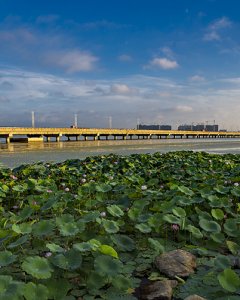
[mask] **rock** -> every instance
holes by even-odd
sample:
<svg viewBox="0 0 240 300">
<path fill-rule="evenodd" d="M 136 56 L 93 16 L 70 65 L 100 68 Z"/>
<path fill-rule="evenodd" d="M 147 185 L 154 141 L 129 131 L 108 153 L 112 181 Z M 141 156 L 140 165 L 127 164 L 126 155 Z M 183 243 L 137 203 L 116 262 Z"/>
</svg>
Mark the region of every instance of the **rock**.
<svg viewBox="0 0 240 300">
<path fill-rule="evenodd" d="M 193 294 L 195 295 L 191 295 L 184 299 L 185 300 L 207 300 L 207 299 L 200 296 Z"/>
<path fill-rule="evenodd" d="M 171 251 L 163 254 L 157 257 L 156 256 L 155 262 L 156 266 L 160 272 L 164 274 L 170 278 L 175 278 L 175 276 L 182 277 L 187 277 L 191 274 L 194 273 L 194 269 L 196 268 L 196 257 L 192 254 L 186 251 L 179 249 L 177 250 Z"/>
<path fill-rule="evenodd" d="M 175 280 L 164 280 L 162 281 L 157 281 L 151 282 L 143 286 L 141 286 L 140 291 L 140 299 L 143 300 L 171 300 L 172 298 L 173 291 L 172 289 L 177 286 L 178 282 Z"/>
</svg>

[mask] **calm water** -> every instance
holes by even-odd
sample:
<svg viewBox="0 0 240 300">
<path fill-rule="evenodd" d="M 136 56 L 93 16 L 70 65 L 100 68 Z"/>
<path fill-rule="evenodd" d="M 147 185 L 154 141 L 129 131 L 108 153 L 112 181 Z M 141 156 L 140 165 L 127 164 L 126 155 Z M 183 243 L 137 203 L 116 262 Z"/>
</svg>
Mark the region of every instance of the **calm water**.
<svg viewBox="0 0 240 300">
<path fill-rule="evenodd" d="M 0 143 L 0 164 L 13 168 L 21 164 L 41 161 L 56 162 L 63 161 L 67 159 L 76 158 L 82 159 L 88 156 L 113 153 L 126 155 L 134 153 L 147 153 L 176 151 L 183 150 L 204 151 L 221 154 L 226 153 L 240 153 L 240 139 L 192 139 L 149 140 L 140 140 L 124 141 L 120 140 L 116 141 L 72 141 L 68 142 L 66 141 L 58 143 L 54 142 L 44 143 L 14 143 L 8 144 Z"/>
</svg>

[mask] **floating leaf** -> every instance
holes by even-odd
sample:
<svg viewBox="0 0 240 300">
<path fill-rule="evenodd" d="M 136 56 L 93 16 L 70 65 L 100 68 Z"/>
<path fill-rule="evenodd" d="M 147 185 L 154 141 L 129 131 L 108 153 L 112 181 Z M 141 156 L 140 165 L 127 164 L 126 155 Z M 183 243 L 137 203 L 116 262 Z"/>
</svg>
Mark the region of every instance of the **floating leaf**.
<svg viewBox="0 0 240 300">
<path fill-rule="evenodd" d="M 217 268 L 223 269 L 223 270 L 231 267 L 231 259 L 230 261 L 229 257 L 223 255 L 219 255 L 215 258 L 214 263 Z"/>
<path fill-rule="evenodd" d="M 131 251 L 135 249 L 135 244 L 134 240 L 127 236 L 128 235 L 123 235 L 117 234 L 111 236 L 112 241 L 116 244 L 119 250 L 124 251 Z"/>
<path fill-rule="evenodd" d="M 32 229 L 32 225 L 29 223 L 23 223 L 19 225 L 15 224 L 12 225 L 12 230 L 17 233 L 20 234 L 27 234 L 31 233 Z"/>
<path fill-rule="evenodd" d="M 59 253 L 64 252 L 64 249 L 60 246 L 54 243 L 47 243 L 46 246 L 51 252 L 55 253 Z"/>
<path fill-rule="evenodd" d="M 124 215 L 124 213 L 120 207 L 116 205 L 112 205 L 107 207 L 107 211 L 113 216 L 118 217 L 120 217 Z"/>
<path fill-rule="evenodd" d="M 125 292 L 130 288 L 132 287 L 131 280 L 128 278 L 122 275 L 118 275 L 114 277 L 112 281 L 112 285 L 118 290 L 124 291 Z"/>
<path fill-rule="evenodd" d="M 67 299 L 66 296 L 68 292 L 71 288 L 71 286 L 69 282 L 69 280 L 62 278 L 58 278 L 56 279 L 51 279 L 46 282 L 46 285 L 48 289 L 49 293 L 49 297 L 50 299 L 59 300 Z"/>
<path fill-rule="evenodd" d="M 194 192 L 187 187 L 185 186 L 178 186 L 178 190 L 185 194 L 185 195 L 192 196 L 194 195 Z"/>
<path fill-rule="evenodd" d="M 103 218 L 102 222 L 103 226 L 106 231 L 106 232 L 111 233 L 117 233 L 119 231 L 119 227 L 117 223 L 117 222 L 109 220 L 104 220 Z"/>
<path fill-rule="evenodd" d="M 41 284 L 35 284 L 31 282 L 30 282 L 25 285 L 23 294 L 26 299 L 27 300 L 47 300 L 48 298 L 48 291 L 47 287 Z"/>
<path fill-rule="evenodd" d="M 238 290 L 240 287 L 240 279 L 239 277 L 233 270 L 229 269 L 225 269 L 223 272 L 218 275 L 218 278 L 219 282 L 224 289 L 230 292 L 234 292 Z"/>
<path fill-rule="evenodd" d="M 218 209 L 212 209 L 211 212 L 212 216 L 216 219 L 218 220 L 222 220 L 224 217 L 224 213 L 221 209 L 217 208 Z"/>
<path fill-rule="evenodd" d="M 106 193 L 112 190 L 112 189 L 111 185 L 105 184 L 99 184 L 97 185 L 96 186 L 96 191 L 99 192 Z"/>
<path fill-rule="evenodd" d="M 192 232 L 192 234 L 195 238 L 199 239 L 203 237 L 203 235 L 200 230 L 196 227 L 192 225 L 188 225 L 186 228 L 186 230 L 188 230 L 191 234 Z"/>
<path fill-rule="evenodd" d="M 17 247 L 27 242 L 29 237 L 28 235 L 25 235 L 21 237 L 14 242 L 11 243 L 6 247 L 10 249 L 13 248 Z"/>
<path fill-rule="evenodd" d="M 67 270 L 73 270 L 77 269 L 81 266 L 82 262 L 82 257 L 79 252 L 73 249 L 72 249 L 62 254 L 58 254 L 55 256 L 50 258 L 52 263 L 60 268 Z"/>
<path fill-rule="evenodd" d="M 167 214 L 163 216 L 163 220 L 171 224 L 176 224 L 180 225 L 181 223 L 181 219 L 180 219 L 177 217 L 171 214 Z"/>
<path fill-rule="evenodd" d="M 17 256 L 12 254 L 10 251 L 1 251 L 0 254 L 0 265 L 1 267 L 6 266 L 7 266 L 15 261 Z"/>
<path fill-rule="evenodd" d="M 202 229 L 208 232 L 220 232 L 221 230 L 221 228 L 219 224 L 214 221 L 209 221 L 205 219 L 200 219 L 199 224 Z"/>
<path fill-rule="evenodd" d="M 142 223 L 140 224 L 136 224 L 135 227 L 136 228 L 141 232 L 144 233 L 150 233 L 152 231 L 151 227 L 146 224 Z"/>
<path fill-rule="evenodd" d="M 22 269 L 27 273 L 38 279 L 47 279 L 51 277 L 51 272 L 53 271 L 49 264 L 47 259 L 38 256 L 34 256 L 32 257 L 27 257 L 22 264 Z"/>
<path fill-rule="evenodd" d="M 51 235 L 53 230 L 55 226 L 52 221 L 48 220 L 43 220 L 39 222 L 34 224 L 33 227 L 33 234 L 34 236 L 38 236 Z"/>
<path fill-rule="evenodd" d="M 73 245 L 73 248 L 78 251 L 82 252 L 86 252 L 89 251 L 94 250 L 95 246 L 94 248 L 94 245 L 88 242 L 83 242 L 81 243 L 77 243 Z"/>
<path fill-rule="evenodd" d="M 157 240 L 152 238 L 148 238 L 148 241 L 151 247 L 152 248 L 158 252 L 160 254 L 164 253 L 165 250 L 163 245 Z"/>
<path fill-rule="evenodd" d="M 105 244 L 101 245 L 99 248 L 99 251 L 103 254 L 111 256 L 115 258 L 118 258 L 118 254 L 115 249 L 108 245 L 103 245 Z"/>
<path fill-rule="evenodd" d="M 72 236 L 76 235 L 79 231 L 77 224 L 73 222 L 74 223 L 66 223 L 58 225 L 59 230 L 61 234 L 61 235 L 66 236 Z"/>
<path fill-rule="evenodd" d="M 172 209 L 173 214 L 178 217 L 181 218 L 185 218 L 186 216 L 186 212 L 183 208 L 179 207 L 175 207 L 177 208 Z"/>
<path fill-rule="evenodd" d="M 122 263 L 118 260 L 110 256 L 105 255 L 101 255 L 97 257 L 96 258 L 94 262 L 94 267 L 96 271 L 100 274 L 107 275 L 111 277 L 116 276 L 122 269 Z"/>
<path fill-rule="evenodd" d="M 215 233 L 211 233 L 210 236 L 212 239 L 214 241 L 218 243 L 223 243 L 225 239 L 225 237 L 223 233 L 217 232 L 213 232 Z"/>
<path fill-rule="evenodd" d="M 88 290 L 92 291 L 93 290 L 97 290 L 101 288 L 108 283 L 108 277 L 106 275 L 104 276 L 95 271 L 91 271 L 87 279 L 87 286 Z"/>
<path fill-rule="evenodd" d="M 240 246 L 236 243 L 232 241 L 226 241 L 227 246 L 229 250 L 230 250 L 233 255 L 238 255 L 238 254 L 240 250 Z"/>
</svg>

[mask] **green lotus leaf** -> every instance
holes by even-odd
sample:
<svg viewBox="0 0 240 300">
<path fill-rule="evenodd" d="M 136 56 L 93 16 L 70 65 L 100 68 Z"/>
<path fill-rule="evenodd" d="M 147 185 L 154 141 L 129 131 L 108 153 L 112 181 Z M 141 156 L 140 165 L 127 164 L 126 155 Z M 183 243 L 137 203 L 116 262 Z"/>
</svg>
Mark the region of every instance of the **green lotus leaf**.
<svg viewBox="0 0 240 300">
<path fill-rule="evenodd" d="M 66 223 L 69 223 L 74 222 L 74 216 L 69 214 L 63 214 L 62 216 L 58 217 L 56 217 L 56 224 L 59 225 L 57 226 L 62 225 Z"/>
<path fill-rule="evenodd" d="M 95 221 L 100 215 L 100 212 L 98 211 L 94 211 L 87 213 L 84 215 L 83 215 L 81 220 L 84 222 L 86 222 L 86 223 Z"/>
<path fill-rule="evenodd" d="M 238 229 L 237 220 L 233 219 L 227 219 L 224 224 L 224 229 L 228 232 L 234 232 L 238 233 Z"/>
<path fill-rule="evenodd" d="M 10 251 L 0 251 L 0 265 L 1 267 L 6 266 L 7 266 L 12 263 L 16 260 L 17 256 L 12 254 Z"/>
<path fill-rule="evenodd" d="M 179 207 L 175 207 L 177 208 L 173 208 L 172 211 L 174 215 L 180 218 L 185 218 L 186 216 L 186 212 L 183 208 Z"/>
<path fill-rule="evenodd" d="M 87 287 L 89 291 L 94 291 L 99 289 L 105 286 L 109 281 L 107 276 L 105 275 L 100 274 L 95 271 L 91 271 L 87 279 Z"/>
<path fill-rule="evenodd" d="M 219 255 L 215 258 L 214 262 L 215 266 L 220 269 L 224 269 L 223 270 L 231 267 L 231 261 L 229 257 L 223 255 Z"/>
<path fill-rule="evenodd" d="M 27 219 L 32 215 L 33 211 L 31 207 L 27 206 L 23 208 L 20 212 L 17 218 L 17 221 L 22 221 Z"/>
<path fill-rule="evenodd" d="M 150 247 L 157 251 L 160 254 L 164 253 L 165 250 L 163 245 L 157 240 L 152 238 L 148 238 L 148 240 Z"/>
<path fill-rule="evenodd" d="M 107 220 L 103 219 L 102 222 L 103 226 L 106 231 L 106 232 L 111 233 L 117 233 L 119 231 L 119 227 L 117 223 L 117 222 L 109 220 Z"/>
<path fill-rule="evenodd" d="M 240 187 L 235 187 L 231 190 L 231 194 L 239 198 L 240 196 Z"/>
<path fill-rule="evenodd" d="M 180 191 L 184 194 L 189 196 L 193 196 L 194 194 L 194 192 L 187 187 L 185 186 L 179 186 L 177 187 L 179 191 Z"/>
<path fill-rule="evenodd" d="M 29 236 L 27 235 L 25 235 L 19 238 L 14 242 L 11 243 L 6 247 L 10 249 L 13 248 L 17 247 L 27 242 L 29 238 Z"/>
<path fill-rule="evenodd" d="M 98 250 L 98 249 L 101 245 L 101 244 L 98 240 L 94 239 L 92 239 L 87 242 L 91 245 L 93 251 L 94 249 L 94 251 Z"/>
<path fill-rule="evenodd" d="M 221 186 L 217 186 L 213 189 L 216 191 L 221 194 L 227 194 L 229 192 L 229 188 L 227 187 Z"/>
<path fill-rule="evenodd" d="M 113 216 L 118 217 L 120 217 L 124 215 L 124 213 L 120 207 L 116 205 L 112 205 L 107 207 L 107 211 Z"/>
<path fill-rule="evenodd" d="M 151 227 L 146 224 L 142 223 L 140 224 L 136 224 L 135 227 L 137 229 L 141 232 L 144 233 L 150 233 L 152 231 Z"/>
<path fill-rule="evenodd" d="M 22 269 L 27 273 L 38 279 L 47 279 L 51 277 L 51 274 L 53 271 L 49 264 L 47 259 L 38 256 L 34 256 L 32 257 L 27 257 L 22 264 Z"/>
<path fill-rule="evenodd" d="M 86 225 L 85 226 L 86 223 L 81 219 L 76 222 L 76 227 L 77 225 L 78 231 L 79 233 L 84 232 Z"/>
<path fill-rule="evenodd" d="M 225 239 L 225 237 L 223 233 L 219 232 L 213 232 L 215 233 L 211 233 L 210 236 L 214 242 L 215 241 L 217 243 L 223 243 Z"/>
<path fill-rule="evenodd" d="M 202 229 L 208 232 L 219 232 L 221 231 L 221 227 L 220 226 L 217 222 L 213 221 L 209 221 L 205 219 L 200 219 L 199 224 Z"/>
<path fill-rule="evenodd" d="M 199 218 L 211 221 L 212 219 L 211 215 L 207 212 L 205 211 L 200 210 L 197 206 L 195 209 L 197 214 L 199 217 Z"/>
<path fill-rule="evenodd" d="M 200 230 L 196 227 L 192 225 L 187 225 L 186 230 L 188 230 L 191 234 L 192 232 L 192 234 L 195 238 L 199 239 L 203 238 L 203 235 Z"/>
<path fill-rule="evenodd" d="M 12 230 L 17 233 L 20 234 L 27 234 L 31 233 L 32 229 L 32 225 L 29 223 L 24 223 L 17 225 L 18 224 L 13 224 L 12 226 Z"/>
<path fill-rule="evenodd" d="M 176 224 L 180 225 L 181 223 L 181 219 L 180 219 L 177 217 L 171 214 L 167 214 L 163 216 L 163 220 L 171 224 Z"/>
<path fill-rule="evenodd" d="M 105 255 L 101 255 L 97 257 L 96 256 L 94 263 L 94 267 L 97 273 L 105 275 L 112 277 L 116 276 L 117 274 L 121 272 L 122 268 L 123 267 L 121 262 L 118 260 L 110 256 Z"/>
<path fill-rule="evenodd" d="M 112 189 L 111 185 L 105 184 L 104 183 L 102 184 L 95 185 L 97 186 L 95 187 L 97 192 L 107 193 L 108 192 L 112 190 Z"/>
<path fill-rule="evenodd" d="M 46 246 L 51 252 L 56 253 L 60 253 L 64 252 L 64 249 L 60 246 L 54 243 L 47 243 Z"/>
<path fill-rule="evenodd" d="M 82 257 L 79 252 L 73 249 L 72 249 L 62 254 L 58 254 L 53 257 L 51 257 L 51 261 L 52 263 L 60 268 L 67 270 L 73 270 L 77 269 L 81 266 L 82 262 Z"/>
<path fill-rule="evenodd" d="M 74 223 L 66 223 L 59 225 L 58 226 L 59 230 L 61 234 L 61 235 L 66 236 L 72 236 L 76 235 L 79 231 L 79 230 L 76 223 L 72 222 Z"/>
<path fill-rule="evenodd" d="M 40 236 L 51 235 L 55 226 L 52 221 L 48 220 L 43 220 L 39 222 L 34 224 L 33 227 L 33 235 L 36 236 Z"/>
<path fill-rule="evenodd" d="M 178 202 L 177 200 L 178 205 L 187 206 L 193 205 L 191 204 L 195 202 L 193 198 L 193 200 L 185 196 L 178 196 L 178 198 L 176 197 L 174 197 L 178 199 Z"/>
<path fill-rule="evenodd" d="M 54 197 L 50 199 L 41 207 L 42 212 L 43 211 L 47 210 L 51 208 L 52 208 L 54 204 L 58 201 L 58 198 L 56 197 Z"/>
<path fill-rule="evenodd" d="M 211 212 L 212 216 L 216 219 L 218 220 L 222 220 L 224 217 L 224 213 L 221 209 L 217 208 L 218 209 L 212 209 Z"/>
<path fill-rule="evenodd" d="M 118 248 L 121 251 L 131 251 L 135 249 L 135 244 L 134 240 L 127 236 L 128 235 L 123 235 L 117 234 L 116 235 L 112 235 L 111 238 L 114 243 Z"/>
<path fill-rule="evenodd" d="M 25 285 L 23 294 L 26 299 L 27 300 L 47 300 L 48 298 L 48 291 L 47 287 L 41 284 L 35 284 L 31 282 L 30 282 Z"/>
<path fill-rule="evenodd" d="M 77 243 L 73 245 L 73 248 L 78 251 L 83 252 L 85 252 L 90 251 L 94 249 L 94 246 L 88 242 L 83 242 L 81 243 Z"/>
<path fill-rule="evenodd" d="M 63 300 L 67 299 L 66 296 L 68 292 L 71 288 L 71 286 L 69 282 L 69 280 L 61 278 L 53 279 L 52 278 L 46 282 L 46 285 L 48 289 L 50 299 L 59 300 Z"/>
<path fill-rule="evenodd" d="M 234 292 L 236 292 L 240 287 L 240 279 L 238 275 L 233 270 L 229 269 L 225 269 L 222 273 L 220 273 L 217 277 L 221 286 L 226 290 L 233 293 Z"/>
<path fill-rule="evenodd" d="M 106 245 L 102 244 L 99 248 L 98 250 L 103 254 L 111 256 L 115 258 L 118 258 L 118 254 L 114 248 L 108 245 Z"/>
<path fill-rule="evenodd" d="M 240 251 L 240 246 L 236 243 L 232 241 L 226 241 L 227 246 L 229 250 L 230 250 L 233 255 L 238 255 Z"/>
<path fill-rule="evenodd" d="M 0 299 L 3 300 L 17 300 L 22 299 L 24 284 L 23 282 L 13 281 L 11 276 L 4 275 L 0 275 Z"/>
<path fill-rule="evenodd" d="M 23 192 L 27 191 L 28 187 L 27 184 L 22 184 L 24 185 L 17 185 L 13 186 L 12 190 L 16 191 L 17 192 Z"/>
<path fill-rule="evenodd" d="M 122 275 L 119 275 L 115 276 L 112 280 L 112 285 L 118 290 L 126 292 L 128 289 L 132 287 L 132 283 L 130 279 Z"/>
</svg>

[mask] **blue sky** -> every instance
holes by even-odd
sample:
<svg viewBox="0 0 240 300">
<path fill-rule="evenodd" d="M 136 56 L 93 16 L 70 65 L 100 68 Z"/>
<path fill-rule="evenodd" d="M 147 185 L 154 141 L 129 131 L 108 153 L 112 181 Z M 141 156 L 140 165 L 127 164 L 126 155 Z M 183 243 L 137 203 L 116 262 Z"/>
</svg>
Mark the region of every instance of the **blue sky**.
<svg viewBox="0 0 240 300">
<path fill-rule="evenodd" d="M 170 0 L 166 1 L 154 0 L 67 0 L 36 1 L 18 0 L 0 0 L 0 126 L 31 126 L 31 111 L 35 111 L 36 126 L 70 126 L 74 119 L 74 114 L 78 114 L 78 122 L 80 127 L 107 127 L 111 115 L 113 127 L 127 128 L 135 128 L 138 118 L 142 124 L 171 124 L 175 129 L 177 125 L 188 123 L 218 123 L 221 127 L 230 130 L 240 130 L 239 112 L 240 108 L 240 19 L 239 14 L 240 4 L 238 0 Z"/>
</svg>

